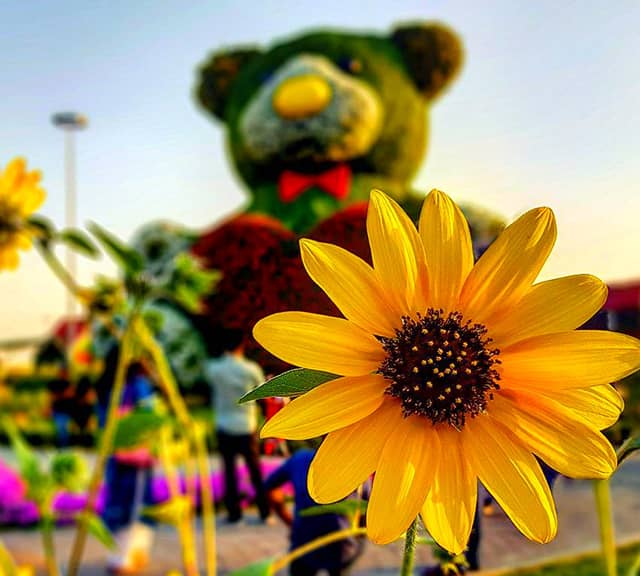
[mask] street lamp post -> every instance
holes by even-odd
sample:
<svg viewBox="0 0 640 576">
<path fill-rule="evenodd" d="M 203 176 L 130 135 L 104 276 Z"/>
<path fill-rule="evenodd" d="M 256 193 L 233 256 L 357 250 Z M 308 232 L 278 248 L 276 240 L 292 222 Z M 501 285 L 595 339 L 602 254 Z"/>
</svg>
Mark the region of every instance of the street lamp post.
<svg viewBox="0 0 640 576">
<path fill-rule="evenodd" d="M 54 114 L 51 119 L 53 124 L 64 131 L 65 148 L 65 227 L 72 228 L 76 226 L 77 218 L 76 179 L 75 136 L 75 132 L 87 127 L 88 121 L 86 116 L 73 112 L 64 112 Z M 72 278 L 77 279 L 77 260 L 74 251 L 67 247 L 65 254 L 66 267 Z M 69 292 L 67 296 L 66 310 L 67 320 L 71 319 L 75 312 L 75 296 Z M 70 336 L 69 331 L 65 338 L 67 346 L 69 344 Z"/>
</svg>

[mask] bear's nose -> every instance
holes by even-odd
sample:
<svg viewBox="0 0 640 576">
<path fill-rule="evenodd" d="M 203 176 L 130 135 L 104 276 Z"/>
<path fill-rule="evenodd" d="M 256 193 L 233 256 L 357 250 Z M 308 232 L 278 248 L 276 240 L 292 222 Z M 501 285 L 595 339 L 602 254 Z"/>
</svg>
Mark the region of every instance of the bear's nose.
<svg viewBox="0 0 640 576">
<path fill-rule="evenodd" d="M 272 98 L 272 105 L 278 115 L 286 119 L 300 119 L 313 116 L 324 110 L 331 100 L 332 96 L 332 89 L 328 82 L 322 77 L 317 75 L 308 74 L 291 77 L 282 82 L 276 89 Z"/>
</svg>

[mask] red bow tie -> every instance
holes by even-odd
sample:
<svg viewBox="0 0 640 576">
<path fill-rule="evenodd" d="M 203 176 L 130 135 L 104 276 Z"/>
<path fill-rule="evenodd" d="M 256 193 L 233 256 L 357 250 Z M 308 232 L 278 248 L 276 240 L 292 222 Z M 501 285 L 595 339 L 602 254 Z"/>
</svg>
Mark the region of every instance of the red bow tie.
<svg viewBox="0 0 640 576">
<path fill-rule="evenodd" d="M 317 174 L 305 174 L 287 170 L 283 171 L 280 176 L 278 185 L 279 199 L 285 203 L 289 203 L 295 200 L 303 193 L 311 187 L 318 187 L 337 199 L 342 200 L 348 196 L 351 182 L 351 171 L 348 165 L 341 164 L 324 172 Z"/>
</svg>

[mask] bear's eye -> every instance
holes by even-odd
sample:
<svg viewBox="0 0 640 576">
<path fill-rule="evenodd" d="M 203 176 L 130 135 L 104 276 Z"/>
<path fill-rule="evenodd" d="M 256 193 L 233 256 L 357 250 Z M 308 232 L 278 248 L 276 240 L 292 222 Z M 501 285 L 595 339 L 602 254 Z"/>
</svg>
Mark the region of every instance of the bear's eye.
<svg viewBox="0 0 640 576">
<path fill-rule="evenodd" d="M 360 59 L 351 57 L 343 57 L 338 60 L 337 64 L 340 68 L 347 73 L 357 75 L 362 71 L 362 63 Z"/>
</svg>

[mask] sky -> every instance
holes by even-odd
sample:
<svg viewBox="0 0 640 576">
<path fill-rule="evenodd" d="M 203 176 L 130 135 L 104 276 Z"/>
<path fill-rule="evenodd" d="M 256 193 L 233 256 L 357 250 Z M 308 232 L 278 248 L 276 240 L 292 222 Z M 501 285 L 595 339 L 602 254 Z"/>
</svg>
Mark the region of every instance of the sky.
<svg viewBox="0 0 640 576">
<path fill-rule="evenodd" d="M 127 239 L 140 224 L 164 218 L 201 230 L 242 207 L 248 196 L 228 164 L 224 129 L 197 108 L 192 95 L 198 66 L 213 50 L 238 45 L 265 45 L 303 31 L 329 26 L 388 33 L 396 22 L 438 20 L 453 27 L 465 41 L 466 61 L 462 73 L 450 90 L 429 110 L 430 147 L 412 187 L 426 192 L 437 186 L 458 201 L 478 203 L 510 219 L 535 206 L 552 206 L 558 220 L 558 240 L 541 278 L 588 272 L 610 282 L 640 278 L 640 197 L 637 186 L 640 181 L 640 75 L 638 71 L 640 3 L 630 0 L 609 2 L 426 1 L 251 1 L 115 0 L 0 0 L 0 167 L 19 154 L 43 171 L 48 200 L 41 212 L 62 226 L 64 222 L 63 134 L 50 123 L 51 114 L 72 109 L 89 116 L 89 128 L 77 135 L 78 223 L 95 221 Z M 25 255 L 19 272 L 0 274 L 0 340 L 44 334 L 65 310 L 65 293 L 34 252 Z M 113 272 L 108 262 L 80 261 L 80 281 L 89 282 L 94 274 Z"/>
</svg>

